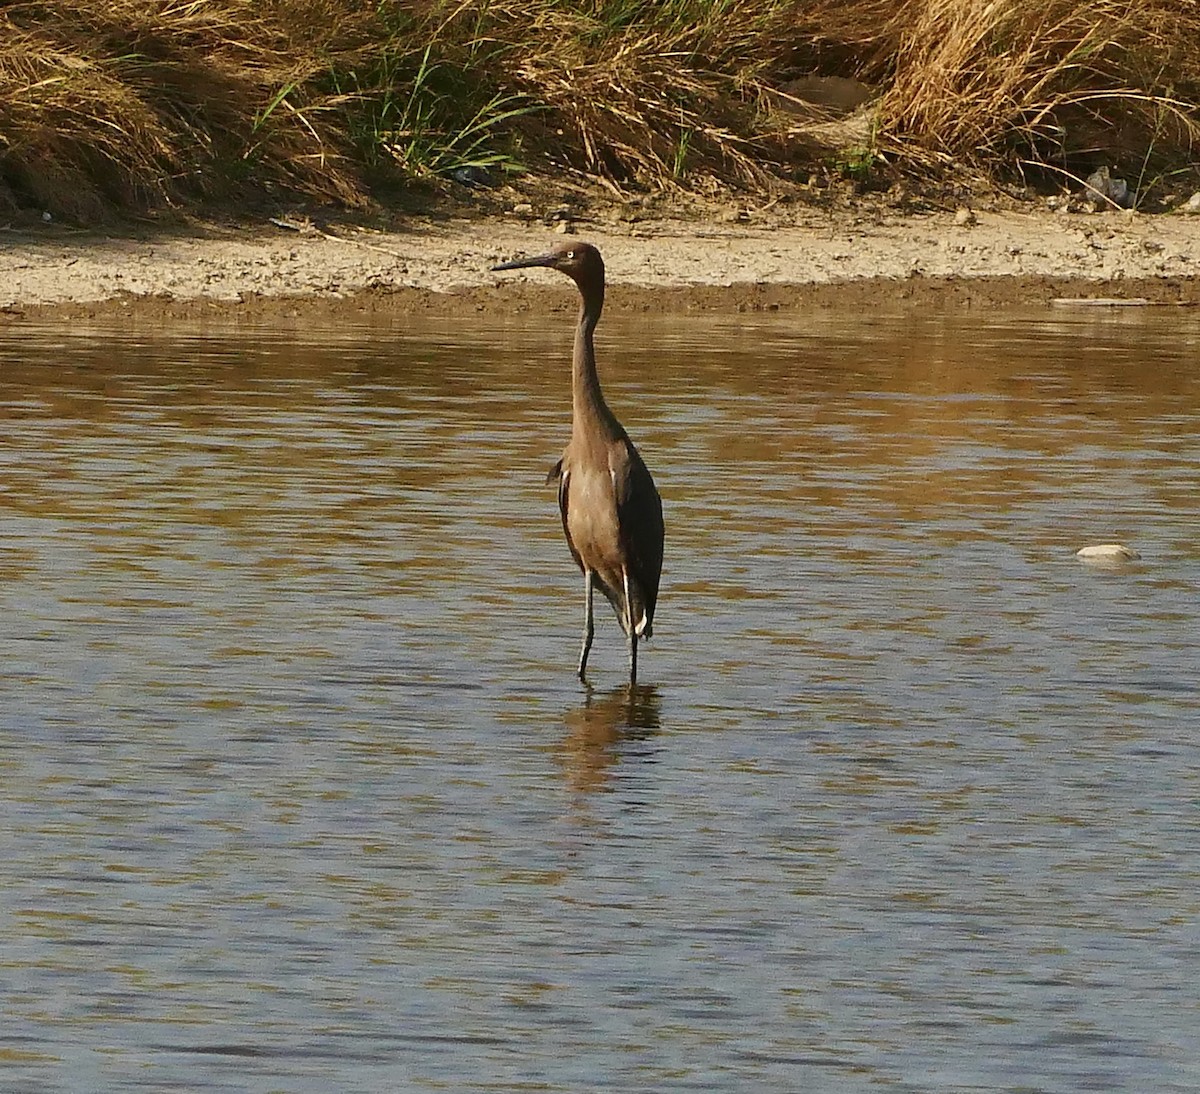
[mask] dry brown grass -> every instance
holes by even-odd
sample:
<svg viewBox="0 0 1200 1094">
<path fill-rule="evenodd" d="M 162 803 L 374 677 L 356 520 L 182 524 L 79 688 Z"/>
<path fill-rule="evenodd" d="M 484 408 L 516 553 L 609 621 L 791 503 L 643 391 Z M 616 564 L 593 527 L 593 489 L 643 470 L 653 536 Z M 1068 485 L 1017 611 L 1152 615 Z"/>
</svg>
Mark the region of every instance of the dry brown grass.
<svg viewBox="0 0 1200 1094">
<path fill-rule="evenodd" d="M 428 0 L 382 5 L 355 0 L 45 0 L 0 8 L 0 203 L 38 207 L 85 219 L 107 211 L 276 191 L 347 204 L 361 203 L 381 178 L 437 175 L 474 160 L 603 178 L 616 187 L 766 186 L 812 171 L 1011 174 L 1032 168 L 1075 175 L 1102 161 L 1140 179 L 1195 167 L 1191 150 L 1200 122 L 1200 0 L 589 0 Z M 799 125 L 785 89 L 809 73 L 865 79 L 879 89 L 866 123 L 844 148 L 828 144 L 838 128 Z"/>
<path fill-rule="evenodd" d="M 890 20 L 896 48 L 887 63 L 886 88 L 880 104 L 881 137 L 901 157 L 936 168 L 954 160 L 989 169 L 1013 163 L 1063 170 L 1092 159 L 1123 160 L 1126 171 L 1157 156 L 1167 161 L 1184 158 L 1200 128 L 1197 97 L 1200 92 L 1200 4 L 1181 0 L 909 0 Z"/>
<path fill-rule="evenodd" d="M 256 13 L 254 3 L 157 3 L 144 0 L 84 0 L 72 3 L 15 3 L 0 11 L 0 196 L 12 204 L 30 204 L 78 217 L 96 216 L 107 209 L 169 204 L 187 197 L 235 193 L 244 181 L 291 188 L 332 200 L 353 201 L 362 194 L 344 160 L 340 126 L 306 90 L 319 66 L 308 47 L 300 48 L 285 28 L 290 24 Z M 276 97 L 287 88 L 295 89 L 277 103 Z"/>
<path fill-rule="evenodd" d="M 790 117 L 778 110 L 777 86 L 795 73 L 821 69 L 855 72 L 873 62 L 884 46 L 887 18 L 895 9 L 895 0 L 671 0 L 662 3 L 610 0 L 581 4 L 550 0 L 461 0 L 455 5 L 433 5 L 449 13 L 438 29 L 444 38 L 474 33 L 495 65 L 502 86 L 519 91 L 545 109 L 525 127 L 554 165 L 619 184 L 693 187 L 704 181 L 760 186 L 813 154 L 811 143 L 797 142 Z"/>
</svg>

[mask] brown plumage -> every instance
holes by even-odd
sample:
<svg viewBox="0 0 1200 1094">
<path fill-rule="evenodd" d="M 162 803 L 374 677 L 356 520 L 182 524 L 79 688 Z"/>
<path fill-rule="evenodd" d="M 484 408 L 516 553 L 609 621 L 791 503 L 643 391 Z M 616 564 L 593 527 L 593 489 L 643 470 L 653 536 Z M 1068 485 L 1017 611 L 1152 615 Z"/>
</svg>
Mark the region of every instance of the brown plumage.
<svg viewBox="0 0 1200 1094">
<path fill-rule="evenodd" d="M 630 682 L 636 682 L 638 639 L 651 637 L 663 555 L 663 523 L 661 502 L 652 477 L 631 440 L 604 400 L 596 370 L 593 336 L 604 304 L 604 265 L 598 249 L 586 243 L 564 243 L 546 255 L 497 265 L 494 270 L 545 267 L 558 270 L 573 278 L 581 294 L 581 310 L 575 335 L 572 372 L 573 412 L 571 440 L 547 480 L 557 481 L 562 522 L 568 546 L 585 579 L 585 630 L 578 668 L 579 678 L 584 680 L 593 634 L 592 590 L 597 587 L 610 602 L 629 640 Z"/>
</svg>

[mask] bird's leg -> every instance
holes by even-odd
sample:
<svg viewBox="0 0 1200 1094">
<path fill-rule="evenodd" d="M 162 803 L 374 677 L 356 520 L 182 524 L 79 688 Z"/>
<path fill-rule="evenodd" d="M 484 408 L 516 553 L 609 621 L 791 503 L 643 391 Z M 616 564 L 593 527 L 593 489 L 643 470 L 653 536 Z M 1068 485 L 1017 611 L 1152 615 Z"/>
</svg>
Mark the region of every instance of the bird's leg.
<svg viewBox="0 0 1200 1094">
<path fill-rule="evenodd" d="M 630 588 L 628 571 L 623 569 L 623 578 L 626 607 L 626 617 L 630 656 L 630 685 L 636 684 L 637 666 L 637 648 L 638 640 L 633 615 L 633 606 L 630 594 Z"/>
<path fill-rule="evenodd" d="M 581 681 L 585 679 L 585 674 L 588 657 L 593 640 L 594 633 L 593 610 L 593 575 L 591 570 L 585 570 L 585 627 L 581 652 L 578 667 L 578 676 Z"/>
</svg>

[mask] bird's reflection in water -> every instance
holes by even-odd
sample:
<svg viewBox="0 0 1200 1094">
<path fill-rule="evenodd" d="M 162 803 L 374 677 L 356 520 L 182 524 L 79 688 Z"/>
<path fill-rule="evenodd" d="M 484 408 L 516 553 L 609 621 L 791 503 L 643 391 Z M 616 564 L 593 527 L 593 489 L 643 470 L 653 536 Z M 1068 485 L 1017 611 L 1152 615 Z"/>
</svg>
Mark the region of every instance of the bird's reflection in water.
<svg viewBox="0 0 1200 1094">
<path fill-rule="evenodd" d="M 648 740 L 657 733 L 660 723 L 660 702 L 657 690 L 653 685 L 625 685 L 606 693 L 597 693 L 589 689 L 585 703 L 565 715 L 567 733 L 560 747 L 561 758 L 573 788 L 585 794 L 607 789 L 612 777 L 612 769 L 623 756 L 636 751 L 631 745 Z"/>
</svg>

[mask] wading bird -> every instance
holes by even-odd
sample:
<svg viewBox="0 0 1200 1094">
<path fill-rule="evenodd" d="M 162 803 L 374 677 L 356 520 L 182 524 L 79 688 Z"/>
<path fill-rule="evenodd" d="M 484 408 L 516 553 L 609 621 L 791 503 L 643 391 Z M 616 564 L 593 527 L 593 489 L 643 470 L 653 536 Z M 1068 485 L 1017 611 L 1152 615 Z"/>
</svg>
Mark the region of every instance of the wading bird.
<svg viewBox="0 0 1200 1094">
<path fill-rule="evenodd" d="M 572 375 L 573 408 L 571 437 L 560 460 L 553 467 L 546 482 L 557 481 L 560 513 L 568 546 L 585 579 L 585 627 L 578 667 L 579 679 L 584 680 L 593 637 L 593 590 L 597 587 L 612 605 L 629 642 L 630 683 L 636 683 L 638 639 L 651 637 L 662 563 L 664 534 L 661 501 L 652 478 L 633 443 L 604 400 L 596 369 L 593 336 L 603 308 L 605 277 L 600 251 L 586 243 L 564 243 L 545 255 L 508 262 L 492 267 L 496 271 L 540 267 L 555 269 L 574 279 L 581 296 L 581 309 L 574 340 Z"/>
</svg>

